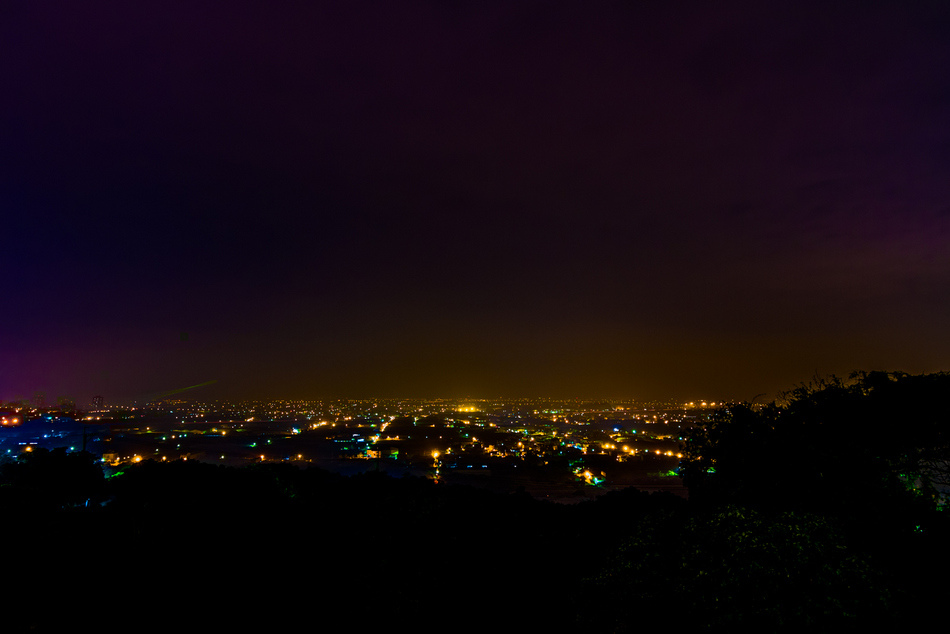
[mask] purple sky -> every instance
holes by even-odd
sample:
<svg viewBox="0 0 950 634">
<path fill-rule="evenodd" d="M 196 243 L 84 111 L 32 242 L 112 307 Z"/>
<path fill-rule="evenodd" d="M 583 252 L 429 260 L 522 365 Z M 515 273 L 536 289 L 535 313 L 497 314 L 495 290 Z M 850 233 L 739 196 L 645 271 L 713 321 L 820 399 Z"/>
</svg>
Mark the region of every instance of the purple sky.
<svg viewBox="0 0 950 634">
<path fill-rule="evenodd" d="M 0 206 L 4 228 L 0 262 L 0 398 L 71 395 L 83 406 L 95 394 L 120 402 L 215 379 L 219 383 L 190 393 L 196 398 L 551 395 L 589 397 L 748 399 L 832 373 L 879 369 L 919 372 L 950 369 L 950 13 L 944 2 L 654 3 L 650 2 L 136 2 L 14 2 L 0 7 L 0 67 L 6 88 L 0 103 Z"/>
</svg>

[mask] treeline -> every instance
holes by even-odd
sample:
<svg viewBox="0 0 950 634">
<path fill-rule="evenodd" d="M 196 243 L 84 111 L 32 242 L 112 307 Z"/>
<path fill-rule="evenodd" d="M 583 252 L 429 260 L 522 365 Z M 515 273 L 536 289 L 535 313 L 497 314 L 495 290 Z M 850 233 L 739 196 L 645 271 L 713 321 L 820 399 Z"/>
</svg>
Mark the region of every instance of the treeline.
<svg viewBox="0 0 950 634">
<path fill-rule="evenodd" d="M 682 469 L 691 500 L 628 489 L 575 505 L 558 505 L 519 494 L 506 495 L 372 473 L 351 477 L 274 463 L 234 469 L 195 462 L 140 463 L 107 480 L 89 454 L 37 450 L 0 466 L 0 495 L 7 576 L 7 631 L 60 631 L 86 623 L 186 631 L 317 630 L 344 625 L 357 631 L 396 626 L 452 630 L 624 632 L 654 627 L 688 627 L 702 630 L 827 631 L 895 623 L 905 628 L 939 614 L 945 585 L 947 524 L 941 494 L 947 458 L 947 375 L 872 373 L 800 387 L 772 405 L 729 405 L 689 432 Z"/>
</svg>

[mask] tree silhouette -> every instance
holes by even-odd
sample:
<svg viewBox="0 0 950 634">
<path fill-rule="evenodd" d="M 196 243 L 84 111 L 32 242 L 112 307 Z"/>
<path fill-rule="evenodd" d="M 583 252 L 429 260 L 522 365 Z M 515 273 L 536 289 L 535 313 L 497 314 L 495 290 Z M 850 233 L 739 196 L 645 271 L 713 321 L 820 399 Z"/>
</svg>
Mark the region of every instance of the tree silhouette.
<svg viewBox="0 0 950 634">
<path fill-rule="evenodd" d="M 917 528 L 945 503 L 947 466 L 950 455 L 950 429 L 945 400 L 950 391 L 950 373 L 911 376 L 904 373 L 856 373 L 847 381 L 835 377 L 786 392 L 783 402 L 760 407 L 745 403 L 725 407 L 687 433 L 682 464 L 685 483 L 694 502 L 710 504 L 729 503 L 849 516 L 884 523 L 900 522 L 903 530 Z"/>
<path fill-rule="evenodd" d="M 65 448 L 48 449 L 36 448 L 21 454 L 17 460 L 0 465 L 0 483 L 17 492 L 21 500 L 29 500 L 30 504 L 55 507 L 83 505 L 102 496 L 104 479 L 101 467 L 96 457 L 87 452 L 67 452 Z"/>
<path fill-rule="evenodd" d="M 871 566 L 865 557 L 848 546 L 845 536 L 828 520 L 815 514 L 789 512 L 764 514 L 748 508 L 729 505 L 687 515 L 665 512 L 649 514 L 633 526 L 633 536 L 622 543 L 604 569 L 583 581 L 587 609 L 579 624 L 585 632 L 625 632 L 666 625 L 674 618 L 679 627 L 718 631 L 734 629 L 754 631 L 829 631 L 865 625 L 887 613 L 892 600 L 885 578 Z"/>
</svg>

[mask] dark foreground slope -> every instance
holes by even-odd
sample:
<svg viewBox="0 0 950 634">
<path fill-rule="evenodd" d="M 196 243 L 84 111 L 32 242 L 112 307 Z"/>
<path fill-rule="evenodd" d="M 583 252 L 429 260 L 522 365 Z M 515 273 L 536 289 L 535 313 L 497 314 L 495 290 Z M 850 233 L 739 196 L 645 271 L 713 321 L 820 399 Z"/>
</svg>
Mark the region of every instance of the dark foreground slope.
<svg viewBox="0 0 950 634">
<path fill-rule="evenodd" d="M 699 494 L 688 502 L 674 496 L 626 490 L 576 505 L 559 505 L 530 498 L 375 474 L 346 477 L 318 470 L 266 464 L 240 469 L 190 462 L 139 464 L 106 481 L 90 456 L 53 451 L 2 466 L 0 493 L 4 546 L 4 631 L 62 632 L 88 625 L 134 631 L 319 631 L 344 626 L 357 632 L 409 626 L 420 631 L 492 631 L 621 632 L 656 627 L 706 630 L 815 631 L 851 629 L 874 624 L 922 622 L 940 610 L 935 600 L 947 587 L 933 571 L 945 570 L 946 516 L 913 485 L 895 493 L 886 477 L 880 485 L 886 493 L 868 508 L 800 495 L 768 496 L 770 477 L 781 491 L 786 477 L 757 473 L 756 495 L 739 494 L 753 485 L 705 481 L 707 474 L 732 473 L 727 459 L 717 454 L 720 470 L 690 475 Z M 716 425 L 732 425 L 725 414 Z"/>
</svg>

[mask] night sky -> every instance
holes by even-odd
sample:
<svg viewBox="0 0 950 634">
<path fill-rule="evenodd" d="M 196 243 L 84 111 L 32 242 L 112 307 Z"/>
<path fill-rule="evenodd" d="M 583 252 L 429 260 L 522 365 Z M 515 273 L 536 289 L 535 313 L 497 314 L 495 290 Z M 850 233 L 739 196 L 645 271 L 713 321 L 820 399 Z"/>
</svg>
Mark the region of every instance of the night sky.
<svg viewBox="0 0 950 634">
<path fill-rule="evenodd" d="M 216 379 L 186 395 L 194 399 L 512 396 L 746 399 L 787 389 L 818 376 L 877 369 L 925 372 L 949 369 L 950 350 L 950 9 L 945 2 L 272 2 L 36 2 L 0 3 L 0 211 L 3 231 L 0 252 L 0 398 L 71 395 L 83 407 L 97 393 L 113 404 Z"/>
</svg>

